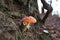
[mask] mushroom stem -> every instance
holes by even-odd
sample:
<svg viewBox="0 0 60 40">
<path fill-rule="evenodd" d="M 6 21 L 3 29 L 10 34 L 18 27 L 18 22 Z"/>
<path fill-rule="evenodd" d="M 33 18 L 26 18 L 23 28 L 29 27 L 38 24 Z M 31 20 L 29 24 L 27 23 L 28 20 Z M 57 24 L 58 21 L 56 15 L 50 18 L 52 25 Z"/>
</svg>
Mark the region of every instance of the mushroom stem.
<svg viewBox="0 0 60 40">
<path fill-rule="evenodd" d="M 26 26 L 28 30 L 30 28 L 30 24 L 28 24 Z"/>
<path fill-rule="evenodd" d="M 24 32 L 28 29 L 30 28 L 30 24 L 27 24 L 23 31 Z"/>
</svg>

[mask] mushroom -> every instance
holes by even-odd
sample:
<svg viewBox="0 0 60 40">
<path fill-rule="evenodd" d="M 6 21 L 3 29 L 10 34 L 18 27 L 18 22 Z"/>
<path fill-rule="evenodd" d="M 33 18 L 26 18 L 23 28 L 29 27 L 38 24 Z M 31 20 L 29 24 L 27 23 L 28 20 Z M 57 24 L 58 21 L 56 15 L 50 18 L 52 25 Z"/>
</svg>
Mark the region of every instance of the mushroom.
<svg viewBox="0 0 60 40">
<path fill-rule="evenodd" d="M 34 18 L 35 17 L 30 16 L 22 18 L 23 25 L 25 25 L 25 27 L 23 31 L 23 32 L 30 28 L 31 27 L 30 24 L 35 23 L 38 21 Z"/>
</svg>

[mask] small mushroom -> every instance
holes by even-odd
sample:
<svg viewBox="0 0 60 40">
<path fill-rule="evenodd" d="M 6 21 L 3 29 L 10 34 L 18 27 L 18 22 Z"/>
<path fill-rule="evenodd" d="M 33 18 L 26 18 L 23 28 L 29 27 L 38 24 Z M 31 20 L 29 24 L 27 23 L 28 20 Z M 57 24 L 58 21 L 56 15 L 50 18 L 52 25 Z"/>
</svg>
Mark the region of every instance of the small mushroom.
<svg viewBox="0 0 60 40">
<path fill-rule="evenodd" d="M 23 31 L 25 31 L 31 27 L 30 24 L 34 23 L 38 22 L 37 21 L 34 17 L 30 16 L 26 17 L 25 17 L 22 19 L 23 25 L 26 25 Z"/>
</svg>

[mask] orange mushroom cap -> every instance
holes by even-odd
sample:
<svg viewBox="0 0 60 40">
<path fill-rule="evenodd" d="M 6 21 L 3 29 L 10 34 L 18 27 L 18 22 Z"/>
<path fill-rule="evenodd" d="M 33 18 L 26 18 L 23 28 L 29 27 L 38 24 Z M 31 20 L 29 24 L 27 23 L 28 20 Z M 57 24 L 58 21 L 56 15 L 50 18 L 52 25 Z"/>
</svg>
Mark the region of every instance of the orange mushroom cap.
<svg viewBox="0 0 60 40">
<path fill-rule="evenodd" d="M 28 17 L 24 17 L 22 20 L 25 25 L 33 23 L 36 23 L 37 21 L 34 17 L 30 16 Z"/>
</svg>

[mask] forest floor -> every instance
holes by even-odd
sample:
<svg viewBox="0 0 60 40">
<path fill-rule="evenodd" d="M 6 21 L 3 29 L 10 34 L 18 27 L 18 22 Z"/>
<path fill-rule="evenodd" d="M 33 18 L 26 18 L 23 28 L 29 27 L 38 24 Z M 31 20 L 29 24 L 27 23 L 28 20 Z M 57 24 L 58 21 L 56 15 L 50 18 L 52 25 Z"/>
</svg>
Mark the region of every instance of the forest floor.
<svg viewBox="0 0 60 40">
<path fill-rule="evenodd" d="M 23 34 L 26 35 L 27 39 L 30 40 L 40 40 L 39 37 L 40 39 L 40 34 L 43 34 L 39 31 L 42 29 L 43 30 L 48 30 L 51 34 L 53 40 L 60 40 L 60 18 L 56 16 L 49 15 L 49 16 L 46 21 L 45 24 L 45 26 L 48 28 L 44 29 L 46 28 L 41 28 L 40 25 L 32 25 L 32 26 L 28 31 Z M 17 19 L 8 18 L 7 20 L 9 20 L 6 22 L 11 21 L 15 21 L 13 22 L 12 23 L 16 22 L 14 23 L 17 23 L 18 21 L 18 24 L 20 19 L 19 18 Z M 4 21 L 1 17 L 3 16 L 0 16 L 0 25 L 1 26 L 3 25 L 1 23 Z M 43 16 L 46 14 L 41 14 L 40 17 L 43 18 Z M 2 31 L 1 27 L 0 28 L 0 34 Z M 8 35 L 6 33 L 5 37 L 7 35 L 7 37 L 11 35 Z M 16 25 L 14 24 L 12 25 L 14 26 Z M 11 25 L 13 24 L 10 24 Z M 7 25 L 8 25 L 8 24 L 7 24 Z"/>
<path fill-rule="evenodd" d="M 46 20 L 45 25 L 47 28 L 41 28 L 40 25 L 36 25 L 31 27 L 30 31 L 32 30 L 34 32 L 30 33 L 30 32 L 26 32 L 27 35 L 30 36 L 33 38 L 33 37 L 35 37 L 35 40 L 38 40 L 40 35 L 39 34 L 43 34 L 40 32 L 40 29 L 42 29 L 42 30 L 48 30 L 51 33 L 51 36 L 53 40 L 60 40 L 60 17 L 56 16 L 49 15 L 49 17 L 47 18 L 47 20 Z M 45 14 L 41 14 L 40 17 L 43 18 L 43 17 Z M 35 29 L 34 29 L 35 28 Z M 34 30 L 34 31 L 33 30 Z"/>
<path fill-rule="evenodd" d="M 45 24 L 46 27 L 47 25 L 47 30 L 50 32 L 53 39 L 54 40 L 60 40 L 60 17 L 59 17 L 55 15 L 56 16 L 49 15 L 49 16 L 46 21 Z M 41 14 L 41 19 L 44 15 L 46 14 Z"/>
</svg>

